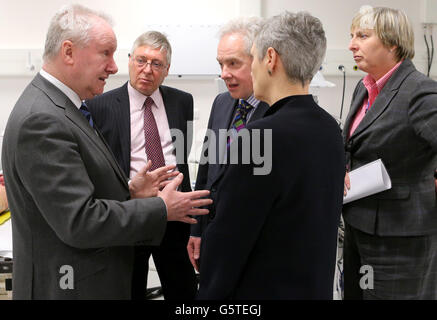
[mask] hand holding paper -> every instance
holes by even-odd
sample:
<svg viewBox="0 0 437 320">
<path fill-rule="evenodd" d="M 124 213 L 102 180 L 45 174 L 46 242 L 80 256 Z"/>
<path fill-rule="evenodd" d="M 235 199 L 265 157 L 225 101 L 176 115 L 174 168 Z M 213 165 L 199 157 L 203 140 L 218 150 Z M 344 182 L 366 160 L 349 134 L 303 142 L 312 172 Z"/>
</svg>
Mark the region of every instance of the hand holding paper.
<svg viewBox="0 0 437 320">
<path fill-rule="evenodd" d="M 343 199 L 343 204 L 345 204 L 368 196 L 377 193 L 387 190 L 391 188 L 391 180 L 381 159 L 378 159 L 359 168 L 349 172 L 350 189 L 344 191 L 347 191 L 347 195 Z"/>
</svg>

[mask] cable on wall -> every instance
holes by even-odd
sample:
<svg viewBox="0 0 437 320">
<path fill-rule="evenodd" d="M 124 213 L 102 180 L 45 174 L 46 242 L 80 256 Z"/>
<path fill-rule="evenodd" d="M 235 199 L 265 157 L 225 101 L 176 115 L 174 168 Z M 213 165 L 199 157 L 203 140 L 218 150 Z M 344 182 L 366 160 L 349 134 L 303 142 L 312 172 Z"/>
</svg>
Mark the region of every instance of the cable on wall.
<svg viewBox="0 0 437 320">
<path fill-rule="evenodd" d="M 433 25 L 431 24 L 425 24 L 424 27 L 424 39 L 426 47 L 427 55 L 427 75 L 429 78 L 433 61 L 434 51 L 433 34 L 432 36 L 433 30 Z M 430 48 L 429 42 L 428 44 L 427 34 L 429 34 L 431 47 Z"/>
<path fill-rule="evenodd" d="M 342 99 L 340 111 L 340 117 L 339 119 L 341 124 L 342 122 L 342 117 L 344 102 L 345 94 L 346 78 L 346 74 L 344 65 L 339 65 L 338 68 L 343 74 L 343 82 Z"/>
</svg>

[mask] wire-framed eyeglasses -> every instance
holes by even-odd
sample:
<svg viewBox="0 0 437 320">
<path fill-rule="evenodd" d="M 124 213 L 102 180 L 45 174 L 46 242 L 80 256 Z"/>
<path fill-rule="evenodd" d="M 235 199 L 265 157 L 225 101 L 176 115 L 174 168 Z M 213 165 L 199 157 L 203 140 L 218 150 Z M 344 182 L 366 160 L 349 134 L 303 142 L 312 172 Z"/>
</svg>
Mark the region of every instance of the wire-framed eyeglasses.
<svg viewBox="0 0 437 320">
<path fill-rule="evenodd" d="M 149 64 L 153 71 L 160 71 L 166 67 L 164 64 L 156 60 L 148 60 L 144 57 L 142 56 L 138 56 L 134 57 L 130 54 L 128 54 L 129 58 L 132 58 L 135 64 L 138 68 L 145 68 Z"/>
</svg>

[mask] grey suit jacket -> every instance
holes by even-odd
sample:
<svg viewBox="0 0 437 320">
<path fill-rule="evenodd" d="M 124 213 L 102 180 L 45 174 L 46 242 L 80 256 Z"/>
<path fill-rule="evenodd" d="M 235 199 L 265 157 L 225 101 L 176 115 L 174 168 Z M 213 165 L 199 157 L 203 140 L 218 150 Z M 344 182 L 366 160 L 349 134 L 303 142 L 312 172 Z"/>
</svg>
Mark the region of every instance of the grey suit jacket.
<svg viewBox="0 0 437 320">
<path fill-rule="evenodd" d="M 15 299 L 129 299 L 131 292 L 131 278 L 134 244 L 158 245 L 164 235 L 166 224 L 166 206 L 160 198 L 129 200 L 127 180 L 104 142 L 92 128 L 78 109 L 61 91 L 38 74 L 23 92 L 11 114 L 5 131 L 2 158 L 8 197 L 12 214 L 14 271 L 13 276 L 13 294 Z M 69 266 L 73 269 L 74 289 L 62 289 L 61 282 L 65 280 L 61 266 Z"/>
<path fill-rule="evenodd" d="M 354 227 L 366 233 L 387 236 L 423 235 L 437 232 L 437 204 L 433 173 L 437 165 L 437 83 L 416 70 L 411 60 L 405 60 L 394 73 L 381 91 L 370 109 L 350 138 L 348 138 L 350 126 L 356 113 L 368 93 L 361 80 L 358 84 L 354 92 L 350 111 L 345 124 L 344 137 L 347 158 L 351 171 L 381 157 L 392 180 L 392 189 L 349 203 L 342 208 L 345 221 Z"/>
<path fill-rule="evenodd" d="M 214 200 L 217 188 L 212 186 L 223 176 L 225 168 L 220 162 L 226 149 L 226 144 L 219 144 L 218 138 L 220 129 L 229 130 L 235 111 L 235 109 L 238 104 L 238 99 L 234 99 L 228 92 L 218 94 L 213 103 L 208 124 L 208 129 L 213 131 L 217 139 L 215 149 L 215 163 L 204 163 L 209 156 L 208 151 L 211 147 L 210 142 L 206 137 L 203 146 L 201 155 L 203 164 L 200 163 L 196 180 L 195 190 L 202 190 L 206 189 L 211 190 L 211 198 Z M 208 223 L 214 216 L 215 212 L 215 203 L 209 208 L 210 212 L 208 216 L 197 216 L 198 223 L 191 226 L 191 236 L 200 236 Z M 251 116 L 248 122 L 252 122 L 263 117 L 269 107 L 266 103 L 261 102 Z"/>
</svg>

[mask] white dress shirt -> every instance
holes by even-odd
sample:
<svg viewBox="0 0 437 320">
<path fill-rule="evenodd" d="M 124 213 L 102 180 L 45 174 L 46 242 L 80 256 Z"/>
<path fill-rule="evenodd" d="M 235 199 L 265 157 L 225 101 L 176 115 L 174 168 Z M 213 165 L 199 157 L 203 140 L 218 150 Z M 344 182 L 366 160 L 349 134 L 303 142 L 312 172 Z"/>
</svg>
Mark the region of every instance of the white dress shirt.
<svg viewBox="0 0 437 320">
<path fill-rule="evenodd" d="M 74 92 L 74 91 L 59 80 L 44 70 L 42 68 L 39 73 L 43 77 L 55 86 L 65 94 L 72 102 L 78 109 L 80 109 L 82 102 L 80 98 L 77 93 Z"/>
<path fill-rule="evenodd" d="M 145 148 L 144 119 L 144 103 L 147 97 L 131 86 L 130 82 L 128 82 L 128 90 L 130 106 L 131 143 L 131 158 L 130 179 L 147 163 L 147 156 Z M 159 133 L 164 159 L 166 165 L 177 164 L 176 157 L 169 126 L 165 108 L 162 96 L 158 88 L 150 97 L 153 99 L 152 112 L 154 116 Z"/>
</svg>

